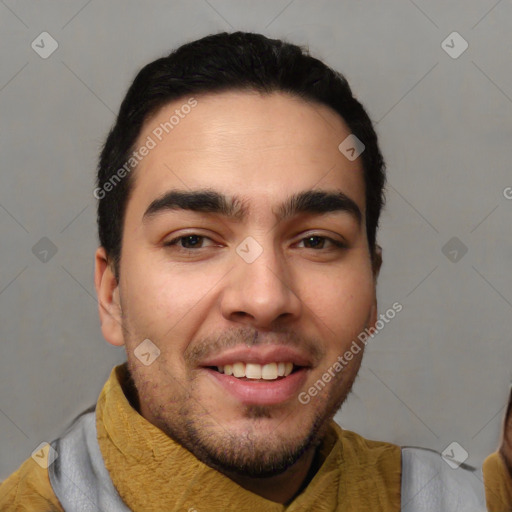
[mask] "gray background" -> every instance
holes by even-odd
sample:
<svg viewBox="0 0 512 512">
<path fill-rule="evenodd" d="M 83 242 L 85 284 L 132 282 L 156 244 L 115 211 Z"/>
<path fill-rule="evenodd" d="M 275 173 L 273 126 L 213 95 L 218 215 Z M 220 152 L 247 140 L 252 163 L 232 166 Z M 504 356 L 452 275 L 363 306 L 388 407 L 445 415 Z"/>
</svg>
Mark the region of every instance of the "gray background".
<svg viewBox="0 0 512 512">
<path fill-rule="evenodd" d="M 125 360 L 123 349 L 107 345 L 100 332 L 93 282 L 93 257 L 97 244 L 93 190 L 97 154 L 129 84 L 140 67 L 187 41 L 221 30 L 250 30 L 308 45 L 313 53 L 344 73 L 376 124 L 389 171 L 388 201 L 379 238 L 385 252 L 378 293 L 382 313 L 397 300 L 404 308 L 370 343 L 353 393 L 337 418 L 341 425 L 370 438 L 442 450 L 455 440 L 469 452 L 468 462 L 477 465 L 497 447 L 511 374 L 510 353 L 512 292 L 511 242 L 512 202 L 503 194 L 512 184 L 512 69 L 511 0 L 411 1 L 335 1 L 269 0 L 256 2 L 220 0 L 173 1 L 28 1 L 4 0 L 0 2 L 1 57 L 0 84 L 0 236 L 0 311 L 1 345 L 0 370 L 0 479 L 7 477 L 43 441 L 53 440 L 76 414 L 95 401 L 113 365 Z M 43 30 L 49 32 L 60 46 L 45 60 L 30 47 Z M 459 58 L 451 58 L 440 44 L 455 30 L 470 44 Z M 58 252 L 44 263 L 31 249 L 43 236 L 51 240 Z M 468 249 L 464 256 L 452 254 L 442 248 L 454 236 Z"/>
</svg>

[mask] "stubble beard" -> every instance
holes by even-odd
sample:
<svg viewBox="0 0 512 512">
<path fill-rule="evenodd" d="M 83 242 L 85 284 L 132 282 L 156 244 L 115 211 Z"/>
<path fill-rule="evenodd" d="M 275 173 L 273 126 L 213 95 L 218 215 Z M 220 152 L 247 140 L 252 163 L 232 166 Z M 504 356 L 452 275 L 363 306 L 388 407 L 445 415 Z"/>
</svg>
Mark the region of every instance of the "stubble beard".
<svg viewBox="0 0 512 512">
<path fill-rule="evenodd" d="M 279 428 L 286 421 L 287 415 L 277 424 L 272 437 L 268 436 L 268 427 L 263 429 L 267 434 L 261 435 L 261 423 L 271 421 L 276 411 L 273 406 L 245 405 L 242 414 L 249 426 L 242 432 L 231 433 L 228 421 L 223 425 L 214 419 L 207 409 L 194 398 L 194 380 L 190 381 L 180 389 L 189 389 L 188 393 L 184 392 L 174 400 L 171 407 L 158 401 L 150 390 L 155 390 L 155 385 L 139 374 L 138 367 L 128 358 L 128 367 L 132 384 L 136 390 L 139 403 L 149 416 L 148 420 L 205 464 L 225 474 L 259 478 L 278 475 L 284 472 L 300 460 L 305 453 L 319 446 L 333 417 L 341 407 L 352 387 L 355 376 L 347 383 L 333 382 L 329 390 L 324 389 L 325 398 L 318 396 L 308 405 L 296 404 L 297 409 L 316 405 L 316 411 L 312 417 L 308 417 L 309 427 L 293 436 L 288 429 Z M 341 396 L 336 397 L 334 390 L 345 388 Z"/>
</svg>

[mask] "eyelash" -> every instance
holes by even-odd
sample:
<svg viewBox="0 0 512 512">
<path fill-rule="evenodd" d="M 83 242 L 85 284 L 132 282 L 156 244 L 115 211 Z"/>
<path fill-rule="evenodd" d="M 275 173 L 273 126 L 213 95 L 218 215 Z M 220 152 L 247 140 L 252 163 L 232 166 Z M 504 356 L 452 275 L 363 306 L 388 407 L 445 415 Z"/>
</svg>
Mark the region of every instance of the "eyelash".
<svg viewBox="0 0 512 512">
<path fill-rule="evenodd" d="M 198 249 L 181 247 L 177 244 L 182 240 L 191 237 L 197 237 L 201 239 L 206 239 L 211 240 L 208 236 L 201 235 L 194 233 L 190 233 L 192 234 L 183 235 L 175 238 L 169 241 L 164 243 L 164 247 L 169 247 L 176 246 L 178 251 L 182 252 L 189 253 L 200 250 L 205 248 L 200 246 Z M 310 238 L 317 238 L 321 239 L 326 240 L 333 244 L 335 248 L 340 249 L 345 249 L 347 248 L 346 244 L 340 241 L 331 238 L 326 236 L 318 235 L 310 235 L 301 239 L 300 242 L 301 242 Z M 315 251 L 328 250 L 323 248 L 319 249 L 309 248 Z"/>
</svg>

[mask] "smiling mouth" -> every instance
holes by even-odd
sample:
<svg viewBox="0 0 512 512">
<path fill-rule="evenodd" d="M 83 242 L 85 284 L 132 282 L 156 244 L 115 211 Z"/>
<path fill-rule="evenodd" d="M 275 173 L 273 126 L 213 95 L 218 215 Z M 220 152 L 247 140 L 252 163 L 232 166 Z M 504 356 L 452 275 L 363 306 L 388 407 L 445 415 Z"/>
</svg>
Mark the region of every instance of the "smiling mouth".
<svg viewBox="0 0 512 512">
<path fill-rule="evenodd" d="M 228 376 L 232 376 L 238 379 L 248 381 L 272 381 L 281 380 L 304 367 L 297 366 L 290 362 L 273 362 L 262 365 L 254 363 L 237 362 L 232 364 L 227 364 L 223 366 L 210 366 L 206 368 Z"/>
<path fill-rule="evenodd" d="M 240 403 L 247 405 L 279 405 L 287 402 L 291 403 L 306 383 L 311 366 L 300 366 L 290 361 L 278 361 L 261 364 L 250 362 L 237 361 L 233 358 L 237 362 L 218 361 L 228 363 L 223 365 L 204 365 L 202 368 L 215 385 L 221 385 L 221 396 L 223 400 L 227 399 L 226 393 Z"/>
</svg>

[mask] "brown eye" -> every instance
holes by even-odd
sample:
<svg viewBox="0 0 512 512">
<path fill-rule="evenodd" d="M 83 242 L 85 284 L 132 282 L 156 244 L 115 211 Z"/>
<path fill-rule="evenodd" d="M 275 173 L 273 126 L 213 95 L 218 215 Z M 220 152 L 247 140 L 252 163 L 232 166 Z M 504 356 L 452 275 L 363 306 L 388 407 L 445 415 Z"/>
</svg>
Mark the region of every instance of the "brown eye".
<svg viewBox="0 0 512 512">
<path fill-rule="evenodd" d="M 201 244 L 204 240 L 209 238 L 200 235 L 194 234 L 188 234 L 190 235 L 181 236 L 174 239 L 170 241 L 165 243 L 164 246 L 177 246 L 181 249 L 186 249 L 202 248 Z"/>
<path fill-rule="evenodd" d="M 338 248 L 345 248 L 345 246 L 342 242 L 326 237 L 317 235 L 313 235 L 304 238 L 300 241 L 305 243 L 306 248 L 317 249 L 325 249 L 325 242 L 327 241 L 331 244 Z"/>
</svg>

